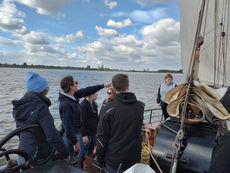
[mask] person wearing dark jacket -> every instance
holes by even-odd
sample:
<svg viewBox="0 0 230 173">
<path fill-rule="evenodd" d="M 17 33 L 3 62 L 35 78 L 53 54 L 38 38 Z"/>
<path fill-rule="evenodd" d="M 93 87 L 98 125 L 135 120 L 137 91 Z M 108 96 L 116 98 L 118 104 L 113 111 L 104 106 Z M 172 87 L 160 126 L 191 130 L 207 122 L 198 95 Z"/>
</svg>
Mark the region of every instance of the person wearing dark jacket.
<svg viewBox="0 0 230 173">
<path fill-rule="evenodd" d="M 84 153 L 85 143 L 89 142 L 88 141 L 88 137 L 82 135 L 82 119 L 81 110 L 79 102 L 79 98 L 81 98 L 87 96 L 96 92 L 105 87 L 110 87 L 112 83 L 107 83 L 105 84 L 92 86 L 84 88 L 78 90 L 78 82 L 72 77 L 74 76 L 65 76 L 61 81 L 60 85 L 63 91 L 59 93 L 59 111 L 61 118 L 64 131 L 63 137 L 64 141 L 69 153 L 69 161 L 72 162 L 74 153 L 74 148 L 72 147 L 78 145 L 77 142 L 78 142 L 80 146 L 80 150 L 77 157 L 78 166 L 81 168 L 83 167 Z"/>
<path fill-rule="evenodd" d="M 162 112 L 165 120 L 170 116 L 167 111 L 167 105 L 168 105 L 165 101 L 165 97 L 168 91 L 169 91 L 173 88 L 177 86 L 173 83 L 173 76 L 169 73 L 168 72 L 165 76 L 165 82 L 162 84 L 160 86 L 158 90 L 157 98 L 156 102 L 157 101 L 158 106 L 161 106 Z"/>
<path fill-rule="evenodd" d="M 101 107 L 100 111 L 101 112 L 106 104 L 112 101 L 113 101 L 115 94 L 115 92 L 113 88 L 108 88 L 107 93 L 107 99 L 104 100 Z M 98 114 L 101 115 L 100 113 Z M 100 117 L 99 118 L 100 120 Z"/>
<path fill-rule="evenodd" d="M 30 132 L 26 131 L 21 133 L 19 139 L 19 146 L 18 148 L 26 152 L 31 158 L 34 156 L 39 143 L 46 143 L 45 147 L 39 150 L 47 155 L 53 147 L 65 158 L 69 155 L 66 149 L 63 141 L 61 137 L 56 129 L 54 124 L 54 120 L 50 113 L 49 108 L 48 108 L 51 104 L 50 100 L 45 96 L 49 89 L 47 80 L 43 77 L 37 73 L 33 72 L 27 72 L 25 78 L 27 91 L 23 97 L 19 100 L 12 100 L 13 108 L 13 116 L 16 122 L 16 128 L 23 127 L 34 124 L 38 124 L 41 128 L 38 128 L 36 132 Z M 18 163 L 21 164 L 24 162 L 24 158 L 18 155 Z M 39 135 L 40 141 L 37 141 L 36 135 Z M 38 156 L 42 153 L 37 153 Z"/>
<path fill-rule="evenodd" d="M 141 158 L 141 142 L 142 140 L 141 133 L 143 121 L 144 103 L 137 100 L 135 94 L 129 91 L 129 84 L 128 75 L 124 74 L 118 74 L 113 77 L 112 82 L 113 87 L 116 93 L 114 100 L 111 102 L 107 103 L 101 113 L 98 125 L 97 134 L 97 157 L 98 165 L 102 168 L 104 164 L 109 172 L 112 173 L 123 172 L 134 164 L 139 162 Z"/>
<path fill-rule="evenodd" d="M 84 137 L 85 135 L 88 137 L 89 141 L 85 147 L 86 147 L 85 151 L 87 155 L 91 155 L 93 152 L 96 142 L 96 136 L 98 121 L 98 107 L 96 102 L 94 101 L 96 100 L 98 95 L 97 92 L 95 93 L 85 97 L 85 99 L 81 102 L 81 106 L 83 123 L 82 133 Z"/>
</svg>

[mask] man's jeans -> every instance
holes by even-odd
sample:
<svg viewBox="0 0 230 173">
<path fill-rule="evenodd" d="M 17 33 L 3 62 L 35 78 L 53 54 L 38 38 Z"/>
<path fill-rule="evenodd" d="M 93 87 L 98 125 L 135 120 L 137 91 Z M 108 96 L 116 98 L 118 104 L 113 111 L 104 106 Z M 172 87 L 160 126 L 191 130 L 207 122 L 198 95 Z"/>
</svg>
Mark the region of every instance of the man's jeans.
<svg viewBox="0 0 230 173">
<path fill-rule="evenodd" d="M 77 156 L 78 167 L 79 166 L 81 168 L 83 168 L 83 162 L 85 157 L 86 151 L 87 147 L 86 149 L 86 145 L 87 144 L 83 143 L 82 136 L 81 134 L 77 134 L 77 136 L 78 142 L 80 146 L 80 150 Z"/>
<path fill-rule="evenodd" d="M 83 143 L 82 136 L 79 132 L 75 137 L 77 138 L 78 143 L 80 146 L 80 150 L 77 156 L 77 162 L 79 167 L 82 168 L 83 168 L 83 162 L 86 150 L 85 152 L 85 145 L 87 145 Z M 63 138 L 64 141 L 67 151 L 68 149 L 69 157 L 68 159 L 71 164 L 73 162 L 73 158 L 75 153 L 73 147 L 73 145 L 74 145 L 69 138 L 67 138 L 66 134 L 64 131 Z"/>
</svg>

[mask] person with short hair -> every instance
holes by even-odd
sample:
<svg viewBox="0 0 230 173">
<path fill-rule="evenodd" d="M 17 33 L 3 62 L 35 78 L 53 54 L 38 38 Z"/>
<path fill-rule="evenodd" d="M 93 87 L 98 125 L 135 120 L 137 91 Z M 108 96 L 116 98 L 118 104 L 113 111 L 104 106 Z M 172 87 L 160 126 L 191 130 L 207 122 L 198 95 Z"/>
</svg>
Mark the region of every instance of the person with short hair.
<svg viewBox="0 0 230 173">
<path fill-rule="evenodd" d="M 105 87 L 110 87 L 112 83 L 107 83 L 99 85 L 92 86 L 80 89 L 78 89 L 78 83 L 74 78 L 73 76 L 66 76 L 61 79 L 60 85 L 63 91 L 59 93 L 59 112 L 61 117 L 62 123 L 64 130 L 63 136 L 64 142 L 68 150 L 69 154 L 69 159 L 70 163 L 72 163 L 74 155 L 74 146 L 76 146 L 78 141 L 80 146 L 80 150 L 77 156 L 78 167 L 82 168 L 83 166 L 83 162 L 85 154 L 85 146 L 88 141 L 88 137 L 84 134 L 82 134 L 82 114 L 79 102 L 79 99 L 83 97 L 88 96 L 100 90 Z"/>
<path fill-rule="evenodd" d="M 165 101 L 165 97 L 168 91 L 172 90 L 171 89 L 176 87 L 176 84 L 173 83 L 173 77 L 170 73 L 166 73 L 165 76 L 165 82 L 161 84 L 158 90 L 157 98 L 156 102 L 157 101 L 158 106 L 161 106 L 162 112 L 165 120 L 170 116 L 167 111 L 167 105 L 168 105 Z"/>
<path fill-rule="evenodd" d="M 106 167 L 110 173 L 115 173 L 124 171 L 136 163 L 140 162 L 141 156 L 141 142 L 142 140 L 141 133 L 143 121 L 144 103 L 137 100 L 135 94 L 129 91 L 129 82 L 128 75 L 124 74 L 116 74 L 112 79 L 112 84 L 114 89 L 116 93 L 113 101 L 106 104 L 104 108 L 101 113 L 98 125 L 97 134 L 97 152 L 96 150 L 98 165 L 101 167 L 106 166 Z"/>
<path fill-rule="evenodd" d="M 46 147 L 42 148 L 42 152 L 47 154 L 52 151 L 47 149 L 54 147 L 64 158 L 68 157 L 68 153 L 66 149 L 63 141 L 56 128 L 55 129 L 54 120 L 50 113 L 49 108 L 51 101 L 46 96 L 49 90 L 48 83 L 44 77 L 39 74 L 34 72 L 28 71 L 25 76 L 25 79 L 27 91 L 23 97 L 19 100 L 12 100 L 13 108 L 13 116 L 16 122 L 16 126 L 17 128 L 21 127 L 25 127 L 34 124 L 38 124 L 40 128 L 35 132 L 23 131 L 20 135 L 19 140 L 19 144 L 18 148 L 24 151 L 32 158 L 35 154 L 40 155 L 40 153 L 36 153 L 37 151 L 38 143 L 47 143 Z M 21 164 L 24 162 L 24 158 L 18 155 L 18 163 Z M 40 141 L 37 141 L 36 136 L 38 134 Z M 52 147 L 49 147 L 48 144 L 52 146 Z"/>
</svg>

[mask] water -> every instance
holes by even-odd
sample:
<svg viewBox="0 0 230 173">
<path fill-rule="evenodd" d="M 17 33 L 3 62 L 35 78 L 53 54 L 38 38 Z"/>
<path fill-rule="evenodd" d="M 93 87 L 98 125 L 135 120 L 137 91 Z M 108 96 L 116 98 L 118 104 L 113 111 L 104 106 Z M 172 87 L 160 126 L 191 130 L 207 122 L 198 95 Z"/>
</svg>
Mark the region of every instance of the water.
<svg viewBox="0 0 230 173">
<path fill-rule="evenodd" d="M 8 68 L 0 68 L 0 106 L 0 140 L 8 133 L 15 129 L 15 124 L 14 120 L 12 116 L 12 106 L 11 101 L 15 99 L 19 99 L 23 96 L 26 91 L 24 78 L 26 71 L 31 71 L 38 72 L 48 80 L 50 90 L 49 91 L 48 96 L 52 103 L 50 110 L 51 113 L 54 118 L 56 127 L 60 126 L 60 117 L 58 111 L 58 94 L 61 90 L 59 85 L 61 78 L 67 75 L 72 75 L 77 80 L 79 84 L 79 88 L 87 87 L 88 86 L 110 82 L 112 78 L 115 74 L 120 72 L 89 71 L 66 70 L 48 69 L 30 69 Z M 158 73 L 152 73 L 130 72 L 124 72 L 129 75 L 130 85 L 130 91 L 136 93 L 137 99 L 145 103 L 145 109 L 158 108 L 156 101 L 157 93 L 159 85 L 164 81 L 164 74 Z M 106 97 L 106 92 L 108 90 L 104 88 L 98 92 L 98 97 L 97 102 L 100 109 L 103 100 L 107 98 Z M 175 83 L 178 84 L 185 82 L 185 78 L 183 74 L 173 74 Z"/>
</svg>

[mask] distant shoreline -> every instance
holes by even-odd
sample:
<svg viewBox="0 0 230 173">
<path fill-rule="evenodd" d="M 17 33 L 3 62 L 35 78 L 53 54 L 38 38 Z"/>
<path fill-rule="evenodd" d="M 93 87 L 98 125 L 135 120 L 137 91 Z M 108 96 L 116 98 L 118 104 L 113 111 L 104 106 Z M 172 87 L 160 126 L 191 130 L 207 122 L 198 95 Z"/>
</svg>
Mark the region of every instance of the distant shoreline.
<svg viewBox="0 0 230 173">
<path fill-rule="evenodd" d="M 137 72 L 154 73 L 183 73 L 183 71 L 181 70 L 164 70 L 166 69 L 154 71 L 146 70 L 123 70 L 119 69 L 101 68 L 88 68 L 80 67 L 62 66 L 55 66 L 37 65 L 27 65 L 25 62 L 23 65 L 13 64 L 9 64 L 5 63 L 5 64 L 0 63 L 0 68 L 26 68 L 43 69 L 56 69 L 73 70 L 79 70 L 96 71 L 115 71 L 132 72 Z"/>
</svg>

